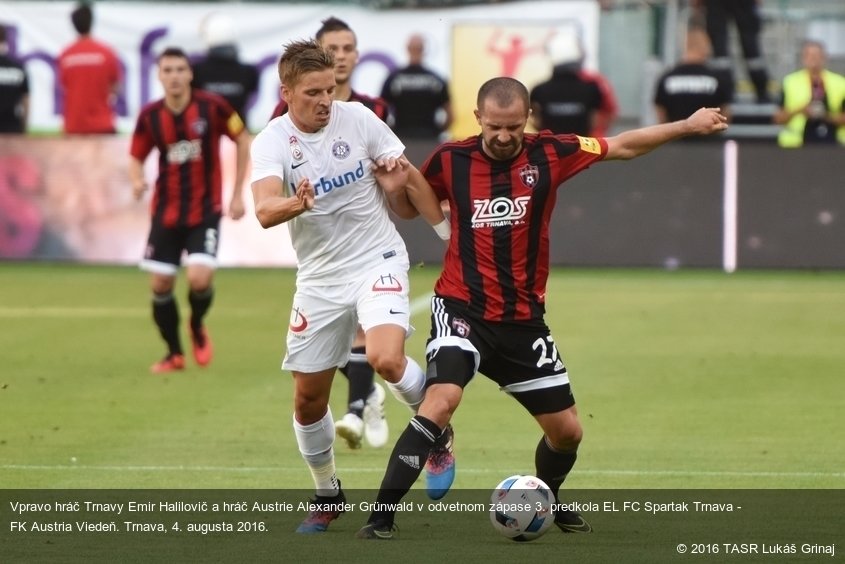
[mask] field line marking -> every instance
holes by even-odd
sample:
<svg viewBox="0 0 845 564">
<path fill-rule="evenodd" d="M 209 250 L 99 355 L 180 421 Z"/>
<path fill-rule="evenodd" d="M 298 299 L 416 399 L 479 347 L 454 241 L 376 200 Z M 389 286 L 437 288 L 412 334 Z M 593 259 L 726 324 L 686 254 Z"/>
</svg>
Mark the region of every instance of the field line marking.
<svg viewBox="0 0 845 564">
<path fill-rule="evenodd" d="M 277 467 L 273 466 L 253 467 L 199 466 L 176 465 L 170 466 L 144 465 L 93 465 L 71 464 L 45 465 L 15 464 L 0 465 L 0 470 L 78 470 L 144 472 L 170 472 L 174 471 L 225 472 L 244 473 L 277 472 L 300 472 L 303 467 Z M 579 475 L 649 476 L 748 477 L 791 478 L 845 478 L 845 472 L 789 472 L 755 471 L 639 470 L 585 469 L 576 471 Z M 471 474 L 499 474 L 509 470 L 498 468 L 462 468 L 459 472 Z M 344 468 L 343 472 L 356 473 L 384 473 L 384 467 L 363 467 L 359 468 Z"/>
<path fill-rule="evenodd" d="M 0 318 L 21 318 L 25 317 L 48 318 L 93 317 L 137 317 L 149 315 L 148 309 L 140 308 L 92 307 L 52 306 L 40 306 L 20 307 L 0 306 Z"/>
<path fill-rule="evenodd" d="M 430 311 L 430 301 L 433 295 L 434 294 L 430 292 L 415 298 L 410 302 L 410 315 L 414 316 L 423 312 L 424 311 Z"/>
</svg>

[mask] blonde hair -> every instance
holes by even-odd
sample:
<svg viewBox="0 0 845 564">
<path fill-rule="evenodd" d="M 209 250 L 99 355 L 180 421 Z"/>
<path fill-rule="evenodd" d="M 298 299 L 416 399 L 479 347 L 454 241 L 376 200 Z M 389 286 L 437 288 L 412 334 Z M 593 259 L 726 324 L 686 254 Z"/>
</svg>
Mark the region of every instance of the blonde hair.
<svg viewBox="0 0 845 564">
<path fill-rule="evenodd" d="M 329 69 L 334 70 L 334 56 L 326 50 L 315 40 L 298 40 L 286 44 L 278 65 L 279 80 L 288 88 L 292 88 L 297 84 L 304 74 Z"/>
</svg>

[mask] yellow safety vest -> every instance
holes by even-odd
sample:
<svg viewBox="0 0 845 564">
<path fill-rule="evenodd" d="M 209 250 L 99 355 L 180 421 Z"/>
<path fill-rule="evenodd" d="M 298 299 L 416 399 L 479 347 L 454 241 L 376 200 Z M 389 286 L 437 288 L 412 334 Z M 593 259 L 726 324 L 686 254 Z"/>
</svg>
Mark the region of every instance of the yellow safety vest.
<svg viewBox="0 0 845 564">
<path fill-rule="evenodd" d="M 802 69 L 786 76 L 783 81 L 784 107 L 787 111 L 794 111 L 804 107 L 811 101 L 812 95 L 811 82 L 809 71 Z M 845 77 L 827 70 L 822 70 L 822 79 L 825 87 L 828 109 L 831 115 L 837 116 L 842 113 L 842 105 L 845 98 Z M 788 148 L 800 147 L 803 145 L 804 131 L 807 119 L 804 114 L 799 113 L 789 120 L 779 135 L 778 140 L 780 146 Z M 845 127 L 841 126 L 837 128 L 837 140 L 840 144 L 845 145 Z"/>
</svg>

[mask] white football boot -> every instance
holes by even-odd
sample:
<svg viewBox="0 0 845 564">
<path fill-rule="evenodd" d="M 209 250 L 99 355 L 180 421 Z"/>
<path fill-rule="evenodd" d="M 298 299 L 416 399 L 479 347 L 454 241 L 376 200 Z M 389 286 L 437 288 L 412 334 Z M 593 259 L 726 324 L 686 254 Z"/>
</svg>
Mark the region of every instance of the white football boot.
<svg viewBox="0 0 845 564">
<path fill-rule="evenodd" d="M 337 436 L 343 438 L 351 449 L 359 449 L 362 445 L 362 439 L 364 431 L 364 423 L 362 419 L 353 413 L 346 413 L 343 418 L 335 422 L 335 428 Z"/>
<path fill-rule="evenodd" d="M 388 424 L 385 417 L 384 404 L 386 395 L 383 387 L 378 383 L 374 381 L 374 388 L 367 398 L 363 412 L 364 432 L 364 436 L 368 444 L 373 447 L 378 448 L 383 446 L 387 443 L 389 434 Z"/>
</svg>

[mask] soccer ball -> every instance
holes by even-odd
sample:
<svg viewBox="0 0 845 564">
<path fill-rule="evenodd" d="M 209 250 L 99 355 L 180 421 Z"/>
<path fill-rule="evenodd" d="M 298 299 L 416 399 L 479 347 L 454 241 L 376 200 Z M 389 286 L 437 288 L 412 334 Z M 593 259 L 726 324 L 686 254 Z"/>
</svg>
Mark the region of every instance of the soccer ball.
<svg viewBox="0 0 845 564">
<path fill-rule="evenodd" d="M 531 541 L 540 537 L 550 528 L 554 521 L 553 503 L 554 497 L 549 487 L 539 478 L 529 475 L 514 475 L 505 479 L 497 485 L 491 496 L 490 520 L 495 530 L 506 537 L 519 542 Z"/>
</svg>

